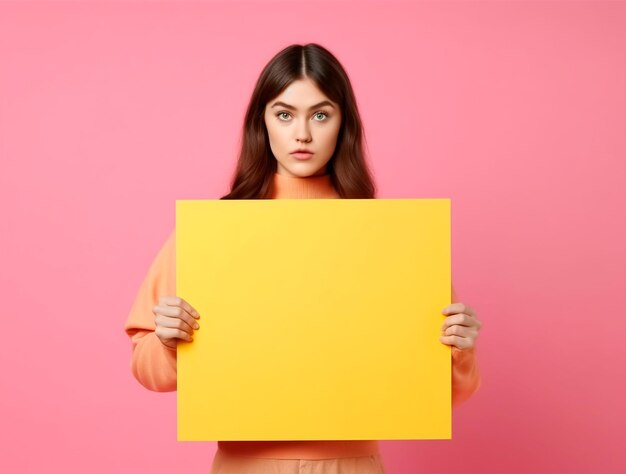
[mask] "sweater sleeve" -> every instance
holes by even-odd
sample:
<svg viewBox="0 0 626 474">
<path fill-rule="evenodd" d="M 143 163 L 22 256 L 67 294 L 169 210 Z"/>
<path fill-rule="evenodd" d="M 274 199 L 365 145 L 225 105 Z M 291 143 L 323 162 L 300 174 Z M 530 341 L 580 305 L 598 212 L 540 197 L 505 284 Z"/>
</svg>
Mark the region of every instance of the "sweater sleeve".
<svg viewBox="0 0 626 474">
<path fill-rule="evenodd" d="M 132 373 L 141 384 L 150 390 L 162 392 L 176 390 L 176 349 L 164 345 L 155 334 L 155 316 L 152 311 L 161 296 L 172 296 L 176 294 L 175 233 L 175 228 L 169 236 L 153 261 L 146 276 L 141 284 L 125 324 L 124 329 L 131 341 L 132 351 L 130 367 Z"/>
<path fill-rule="evenodd" d="M 476 346 L 470 349 L 462 350 L 452 346 L 452 365 L 451 369 L 452 375 L 452 405 L 456 405 L 468 399 L 480 386 L 481 380 L 476 351 Z M 459 302 L 457 296 L 452 286 L 452 302 Z"/>
</svg>

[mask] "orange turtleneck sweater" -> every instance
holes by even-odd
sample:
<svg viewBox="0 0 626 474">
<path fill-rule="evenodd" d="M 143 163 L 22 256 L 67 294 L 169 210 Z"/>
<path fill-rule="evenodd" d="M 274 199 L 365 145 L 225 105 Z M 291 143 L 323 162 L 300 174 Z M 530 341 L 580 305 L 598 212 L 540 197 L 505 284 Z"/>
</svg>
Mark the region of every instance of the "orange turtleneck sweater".
<svg viewBox="0 0 626 474">
<path fill-rule="evenodd" d="M 153 261 L 133 303 L 124 328 L 132 343 L 131 371 L 138 381 L 147 388 L 154 391 L 176 391 L 177 368 L 176 361 L 176 350 L 163 345 L 154 333 L 155 328 L 153 308 L 161 296 L 176 295 L 175 262 L 175 230 L 173 230 Z M 366 456 L 378 453 L 378 442 L 374 440 L 335 440 L 314 440 L 310 441 L 218 441 L 218 448 L 239 455 L 266 458 L 289 459 L 318 459 L 344 457 Z M 286 176 L 274 173 L 270 198 L 340 198 L 331 183 L 329 175 L 302 178 Z M 477 390 L 480 384 L 480 376 L 475 349 L 462 351 L 452 347 L 452 405 L 464 400 Z M 453 288 L 452 301 L 457 301 Z"/>
</svg>

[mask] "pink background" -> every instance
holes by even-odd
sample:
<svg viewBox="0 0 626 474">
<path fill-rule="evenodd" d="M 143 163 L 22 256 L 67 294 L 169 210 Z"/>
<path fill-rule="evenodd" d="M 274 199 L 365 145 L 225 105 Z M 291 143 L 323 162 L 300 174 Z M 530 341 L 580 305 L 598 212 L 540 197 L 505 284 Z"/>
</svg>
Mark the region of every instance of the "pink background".
<svg viewBox="0 0 626 474">
<path fill-rule="evenodd" d="M 129 371 L 130 345 L 122 327 L 143 276 L 175 222 L 175 199 L 214 199 L 225 193 L 234 163 L 244 111 L 259 71 L 276 52 L 291 43 L 319 42 L 336 54 L 351 76 L 362 115 L 380 198 L 452 197 L 453 278 L 461 300 L 475 307 L 484 325 L 478 344 L 484 386 L 453 414 L 453 441 L 382 441 L 381 446 L 388 473 L 431 473 L 626 472 L 626 460 L 619 447 L 625 420 L 625 295 L 626 2 L 294 3 L 0 3 L 0 200 L 2 204 L 0 286 L 2 293 L 2 402 L 0 406 L 0 456 L 4 473 L 208 472 L 216 444 L 176 442 L 176 393 L 151 393 L 136 382 Z"/>
</svg>

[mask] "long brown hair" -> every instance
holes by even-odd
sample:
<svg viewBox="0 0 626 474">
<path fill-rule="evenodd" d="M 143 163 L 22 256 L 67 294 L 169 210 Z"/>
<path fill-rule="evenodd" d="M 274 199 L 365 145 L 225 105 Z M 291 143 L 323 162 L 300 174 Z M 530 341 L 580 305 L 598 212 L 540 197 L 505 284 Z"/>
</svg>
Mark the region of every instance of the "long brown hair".
<svg viewBox="0 0 626 474">
<path fill-rule="evenodd" d="M 310 78 L 325 95 L 340 106 L 342 119 L 334 153 L 326 166 L 333 186 L 341 198 L 375 198 L 376 188 L 365 158 L 363 129 L 353 90 L 347 74 L 335 56 L 318 44 L 310 43 L 303 45 L 294 44 L 285 48 L 273 57 L 260 74 L 248 105 L 243 126 L 241 147 L 235 172 L 231 182 L 231 191 L 219 199 L 263 199 L 270 195 L 273 176 L 277 169 L 277 160 L 272 154 L 264 118 L 265 105 L 277 96 L 295 80 Z"/>
</svg>

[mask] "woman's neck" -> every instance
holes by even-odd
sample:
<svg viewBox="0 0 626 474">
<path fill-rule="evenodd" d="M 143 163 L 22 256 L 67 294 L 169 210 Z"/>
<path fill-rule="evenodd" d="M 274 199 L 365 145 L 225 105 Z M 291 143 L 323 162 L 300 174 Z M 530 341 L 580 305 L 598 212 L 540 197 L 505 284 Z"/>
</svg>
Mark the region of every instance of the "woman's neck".
<svg viewBox="0 0 626 474">
<path fill-rule="evenodd" d="M 284 175 L 275 172 L 273 177 L 272 188 L 270 195 L 270 199 L 289 199 L 326 198 L 339 198 L 339 195 L 334 188 L 331 182 L 330 175 L 326 174 L 318 176 L 302 177 L 296 177 Z"/>
</svg>

